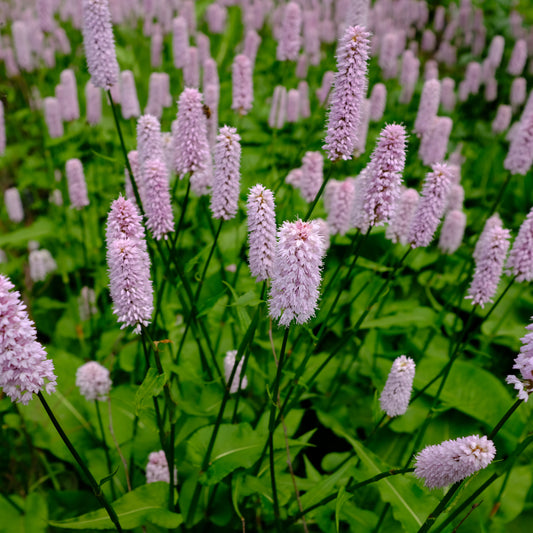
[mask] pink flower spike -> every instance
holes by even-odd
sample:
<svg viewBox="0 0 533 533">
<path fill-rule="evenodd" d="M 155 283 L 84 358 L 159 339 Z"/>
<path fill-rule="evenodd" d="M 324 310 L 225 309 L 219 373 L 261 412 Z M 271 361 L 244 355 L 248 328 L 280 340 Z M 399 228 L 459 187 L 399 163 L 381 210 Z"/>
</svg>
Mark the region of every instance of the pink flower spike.
<svg viewBox="0 0 533 533">
<path fill-rule="evenodd" d="M 424 134 L 431 125 L 432 122 L 437 113 L 440 100 L 440 92 L 441 90 L 440 81 L 432 79 L 425 82 L 424 84 L 414 128 L 414 132 L 418 134 Z"/>
<path fill-rule="evenodd" d="M 360 121 L 361 109 L 361 103 L 366 94 L 367 82 L 367 63 L 369 55 L 370 35 L 362 26 L 347 27 L 343 37 L 339 42 L 337 60 L 337 68 L 331 100 L 331 105 L 328 118 L 327 131 L 324 148 L 328 154 L 328 158 L 332 161 L 351 159 L 357 140 L 357 133 Z"/>
<path fill-rule="evenodd" d="M 82 163 L 79 159 L 71 159 L 66 162 L 66 166 L 65 168 L 71 207 L 80 209 L 90 204 L 87 192 L 87 187 L 84 175 Z"/>
<path fill-rule="evenodd" d="M 101 119 L 102 113 L 102 98 L 101 89 L 94 86 L 89 79 L 85 87 L 86 109 L 86 118 L 87 122 L 91 125 L 95 125 L 99 123 Z"/>
<path fill-rule="evenodd" d="M 11 221 L 15 223 L 20 223 L 24 218 L 24 212 L 20 194 L 17 188 L 13 187 L 4 190 L 4 202 L 8 216 Z"/>
<path fill-rule="evenodd" d="M 492 441 L 485 436 L 475 435 L 446 441 L 440 444 L 426 447 L 417 455 L 414 474 L 425 482 L 425 486 L 429 488 L 442 488 L 461 480 L 488 466 L 493 460 L 496 454 L 496 449 Z"/>
<path fill-rule="evenodd" d="M 83 0 L 83 39 L 89 72 L 91 76 L 91 80 L 94 86 L 109 90 L 112 86 L 117 84 L 119 79 L 119 68 L 116 55 L 108 0 Z"/>
<path fill-rule="evenodd" d="M 306 153 L 302 159 L 302 176 L 299 185 L 302 197 L 308 202 L 312 202 L 319 191 L 324 179 L 323 174 L 323 155 L 319 152 L 311 152 L 306 152 Z"/>
<path fill-rule="evenodd" d="M 284 60 L 296 61 L 301 45 L 302 13 L 298 3 L 290 1 L 286 6 L 284 10 L 281 29 L 281 33 L 278 44 L 276 54 L 277 61 L 286 61 Z"/>
<path fill-rule="evenodd" d="M 276 230 L 274 197 L 272 191 L 258 184 L 250 189 L 248 196 L 247 207 L 247 211 L 249 238 L 249 265 L 252 276 L 256 277 L 257 282 L 269 279 L 272 275 L 273 258 L 274 258 L 276 243 Z"/>
<path fill-rule="evenodd" d="M 405 164 L 406 142 L 406 132 L 403 125 L 389 124 L 381 131 L 376 148 L 372 154 L 367 170 L 368 176 L 368 183 L 365 193 L 363 207 L 369 226 L 382 225 L 388 222 L 394 210 L 396 201 L 400 195 L 400 188 L 402 181 L 402 174 Z"/>
<path fill-rule="evenodd" d="M 374 122 L 379 122 L 383 117 L 384 112 L 386 104 L 387 97 L 387 93 L 386 86 L 382 83 L 376 83 L 372 88 L 370 99 L 370 119 Z"/>
<path fill-rule="evenodd" d="M 473 305 L 479 305 L 483 308 L 485 304 L 491 302 L 496 293 L 509 247 L 510 231 L 499 226 L 495 226 L 485 235 L 483 245 L 480 250 L 479 259 L 476 259 L 476 267 L 471 285 L 468 291 L 467 299 L 471 299 Z"/>
<path fill-rule="evenodd" d="M 512 110 L 511 106 L 503 104 L 499 104 L 497 111 L 496 116 L 493 121 L 491 126 L 492 128 L 492 132 L 496 134 L 502 133 L 508 129 L 510 125 L 512 117 Z"/>
<path fill-rule="evenodd" d="M 170 198 L 168 170 L 164 161 L 160 159 L 150 158 L 144 162 L 144 180 L 146 200 L 146 208 L 147 221 L 146 225 L 156 240 L 167 239 L 169 233 L 174 231 L 174 220 Z"/>
<path fill-rule="evenodd" d="M 432 240 L 443 215 L 445 210 L 450 184 L 451 173 L 447 164 L 438 163 L 433 165 L 432 171 L 427 174 L 425 179 L 421 198 L 418 204 L 413 220 L 409 234 L 408 240 L 413 248 L 428 246 Z"/>
<path fill-rule="evenodd" d="M 273 264 L 272 283 L 269 299 L 269 314 L 274 319 L 279 319 L 279 325 L 287 327 L 294 321 L 299 324 L 303 324 L 314 316 L 317 306 L 321 276 L 322 260 L 326 247 L 326 243 L 320 232 L 320 225 L 313 221 L 305 222 L 298 220 L 294 223 L 284 222 L 278 232 L 278 240 Z"/>
<path fill-rule="evenodd" d="M 380 397 L 380 404 L 381 408 L 389 417 L 393 417 L 405 414 L 409 404 L 415 373 L 415 363 L 412 359 L 403 355 L 394 360 L 384 388 Z"/>
<path fill-rule="evenodd" d="M 0 386 L 5 394 L 14 402 L 21 403 L 26 406 L 34 395 L 45 390 L 49 395 L 55 391 L 57 378 L 54 372 L 53 362 L 47 358 L 46 350 L 37 340 L 37 333 L 34 323 L 28 316 L 26 305 L 22 302 L 18 291 L 11 291 L 15 287 L 6 276 L 0 274 L 0 337 Z"/>
<path fill-rule="evenodd" d="M 233 94 L 232 109 L 242 115 L 246 115 L 252 109 L 253 95 L 253 89 L 252 64 L 249 58 L 242 54 L 240 54 L 235 57 L 232 68 L 232 82 Z"/>
<path fill-rule="evenodd" d="M 173 123 L 172 129 L 175 159 L 175 169 L 180 178 L 187 173 L 191 173 L 191 189 L 198 195 L 206 194 L 212 183 L 212 163 L 207 136 L 207 125 L 202 103 L 202 94 L 195 88 L 186 88 L 180 96 L 178 103 L 177 121 Z"/>
<path fill-rule="evenodd" d="M 355 186 L 352 179 L 349 178 L 340 183 L 333 191 L 332 196 L 328 202 L 329 206 L 328 218 L 327 223 L 329 227 L 329 231 L 331 235 L 337 234 L 344 235 L 351 229 L 352 213 L 355 197 Z"/>
<path fill-rule="evenodd" d="M 187 23 L 184 17 L 180 16 L 172 20 L 172 46 L 174 66 L 178 69 L 184 67 L 185 65 L 189 43 L 189 39 L 187 27 Z"/>
<path fill-rule="evenodd" d="M 166 456 L 164 451 L 161 450 L 157 452 L 151 452 L 149 455 L 148 462 L 146 468 L 146 483 L 163 482 L 170 483 L 170 473 Z M 177 485 L 177 470 L 174 466 L 174 484 Z"/>
<path fill-rule="evenodd" d="M 6 138 L 5 123 L 4 110 L 4 106 L 2 101 L 0 101 L 0 156 L 4 154 L 5 153 L 6 145 Z"/>
<path fill-rule="evenodd" d="M 49 134 L 51 138 L 55 138 L 62 137 L 64 133 L 63 122 L 61 116 L 60 106 L 56 97 L 46 97 L 44 100 L 44 109 L 45 121 L 47 125 Z"/>
<path fill-rule="evenodd" d="M 509 275 L 516 276 L 516 280 L 520 282 L 525 281 L 529 282 L 533 280 L 533 209 L 531 209 L 521 226 L 511 249 L 506 265 Z"/>
<path fill-rule="evenodd" d="M 95 361 L 90 361 L 77 369 L 76 374 L 76 386 L 80 389 L 80 393 L 88 401 L 98 400 L 99 401 L 107 401 L 112 384 L 109 370 Z"/>
<path fill-rule="evenodd" d="M 240 187 L 240 161 L 241 153 L 240 138 L 235 127 L 223 126 L 217 138 L 217 143 L 215 149 L 215 171 L 213 183 L 211 203 L 211 208 L 214 219 L 219 219 L 228 220 L 234 218 L 237 212 Z"/>
<path fill-rule="evenodd" d="M 445 218 L 440 234 L 438 246 L 442 252 L 450 255 L 454 253 L 460 246 L 462 242 L 466 225 L 466 215 L 460 210 L 455 209 L 448 212 Z"/>
<path fill-rule="evenodd" d="M 419 202 L 419 194 L 415 189 L 409 188 L 404 190 L 399 198 L 389 224 L 386 231 L 386 237 L 394 243 L 400 242 L 403 245 L 407 244 L 410 227 Z"/>
<path fill-rule="evenodd" d="M 120 98 L 122 115 L 124 119 L 135 118 L 139 117 L 141 113 L 134 79 L 133 72 L 129 70 L 123 70 L 120 75 L 121 79 L 120 84 L 120 88 L 121 94 Z"/>
</svg>

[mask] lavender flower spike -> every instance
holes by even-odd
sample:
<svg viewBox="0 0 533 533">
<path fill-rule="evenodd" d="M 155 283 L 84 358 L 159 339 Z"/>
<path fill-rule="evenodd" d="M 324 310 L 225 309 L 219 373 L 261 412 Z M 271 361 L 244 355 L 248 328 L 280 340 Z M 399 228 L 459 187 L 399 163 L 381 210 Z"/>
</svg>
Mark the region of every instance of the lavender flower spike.
<svg viewBox="0 0 533 533">
<path fill-rule="evenodd" d="M 235 57 L 232 68 L 233 99 L 232 104 L 232 109 L 242 115 L 246 115 L 252 109 L 253 95 L 253 89 L 252 64 L 250 59 L 246 55 L 240 54 Z"/>
<path fill-rule="evenodd" d="M 414 189 L 408 188 L 401 193 L 394 212 L 386 231 L 386 238 L 390 239 L 393 243 L 399 242 L 403 245 L 407 244 L 410 227 L 419 202 L 419 193 Z"/>
<path fill-rule="evenodd" d="M 508 153 L 503 165 L 505 169 L 509 170 L 513 174 L 520 174 L 525 175 L 529 170 L 533 161 L 533 109 L 526 105 L 520 121 L 518 127 L 516 134 L 512 138 Z"/>
<path fill-rule="evenodd" d="M 366 187 L 363 203 L 363 208 L 367 222 L 372 226 L 387 223 L 394 211 L 396 201 L 400 195 L 400 188 L 402 180 L 402 173 L 405 165 L 406 139 L 406 131 L 402 125 L 390 124 L 381 131 L 376 148 L 372 154 L 367 170 L 368 183 Z"/>
<path fill-rule="evenodd" d="M 336 234 L 345 235 L 351 229 L 352 215 L 352 210 L 355 199 L 355 187 L 353 179 L 349 178 L 342 182 L 338 182 L 338 186 L 334 188 L 331 198 L 328 203 L 329 205 L 329 210 L 327 223 L 331 234 Z"/>
<path fill-rule="evenodd" d="M 431 79 L 425 82 L 424 84 L 414 128 L 414 132 L 418 134 L 424 134 L 431 125 L 432 122 L 437 113 L 440 100 L 440 92 L 441 88 L 439 80 Z"/>
<path fill-rule="evenodd" d="M 20 300 L 20 293 L 17 291 L 9 292 L 15 287 L 6 276 L 0 274 L 0 340 L 0 386 L 5 394 L 10 397 L 12 401 L 27 405 L 32 398 L 34 393 L 39 393 L 44 389 L 49 394 L 55 391 L 56 379 L 53 362 L 47 358 L 45 349 L 36 339 L 36 330 L 33 322 L 29 319 L 25 304 Z"/>
<path fill-rule="evenodd" d="M 406 413 L 409 404 L 415 372 L 415 363 L 412 359 L 403 355 L 395 359 L 380 398 L 381 409 L 390 417 L 401 415 Z"/>
<path fill-rule="evenodd" d="M 148 219 L 146 225 L 156 240 L 167 239 L 169 233 L 174 231 L 174 220 L 170 198 L 168 170 L 164 161 L 160 159 L 150 158 L 144 162 L 143 170 L 146 201 L 146 214 Z"/>
<path fill-rule="evenodd" d="M 496 449 L 492 441 L 485 436 L 475 435 L 446 441 L 440 444 L 426 447 L 417 455 L 414 474 L 420 479 L 424 479 L 427 488 L 442 488 L 461 480 L 486 467 L 491 463 L 496 454 Z"/>
<path fill-rule="evenodd" d="M 428 246 L 431 242 L 445 210 L 451 177 L 451 172 L 447 164 L 438 163 L 432 166 L 432 171 L 426 175 L 421 198 L 414 216 L 408 239 L 412 248 L 423 247 Z"/>
<path fill-rule="evenodd" d="M 90 204 L 87 192 L 87 187 L 84 175 L 82 163 L 79 159 L 69 159 L 65 166 L 69 194 L 71 205 L 71 207 L 80 209 Z"/>
<path fill-rule="evenodd" d="M 246 389 L 248 382 L 247 377 L 243 376 L 241 381 L 242 368 L 244 361 L 244 357 L 241 357 L 236 370 L 232 381 L 230 385 L 230 393 L 233 394 L 241 390 Z M 226 353 L 224 360 L 224 371 L 226 383 L 228 383 L 232 373 L 238 351 L 236 350 L 231 350 Z"/>
<path fill-rule="evenodd" d="M 509 384 L 513 384 L 516 390 L 518 390 L 518 398 L 527 401 L 530 395 L 533 391 L 533 323 L 525 327 L 530 332 L 521 339 L 523 344 L 515 360 L 514 368 L 519 370 L 522 378 L 520 379 L 513 375 L 507 376 L 506 381 Z"/>
<path fill-rule="evenodd" d="M 149 455 L 148 462 L 146 468 L 146 484 L 163 481 L 170 484 L 170 475 L 167 458 L 164 451 L 161 450 L 157 452 L 151 452 Z M 177 484 L 177 470 L 174 466 L 174 483 Z"/>
<path fill-rule="evenodd" d="M 258 184 L 250 189 L 248 197 L 247 208 L 249 239 L 249 265 L 252 276 L 256 277 L 256 281 L 263 281 L 272 277 L 272 272 L 276 243 L 276 230 L 274 197 L 272 191 Z"/>
<path fill-rule="evenodd" d="M 284 222 L 278 232 L 278 241 L 273 266 L 272 285 L 269 298 L 269 314 L 274 319 L 279 319 L 279 324 L 288 327 L 294 319 L 298 324 L 302 324 L 314 316 L 317 306 L 319 292 L 318 288 L 321 280 L 322 259 L 326 248 L 326 244 L 320 232 L 320 225 L 314 221 L 306 222 L 298 220 L 294 223 Z"/>
<path fill-rule="evenodd" d="M 212 191 L 211 208 L 214 218 L 219 219 L 228 220 L 235 217 L 238 209 L 240 174 L 240 161 L 241 153 L 240 138 L 235 127 L 223 126 L 217 138 L 217 143 L 215 149 L 215 171 Z"/>
<path fill-rule="evenodd" d="M 531 209 L 521 226 L 511 249 L 506 265 L 508 270 L 511 275 L 516 276 L 516 280 L 520 282 L 525 281 L 529 282 L 533 280 L 533 209 Z"/>
<path fill-rule="evenodd" d="M 302 196 L 307 202 L 312 202 L 315 198 L 323 182 L 323 155 L 319 152 L 311 152 L 307 152 L 302 159 L 302 175 L 299 185 Z"/>
<path fill-rule="evenodd" d="M 338 46 L 337 65 L 333 91 L 330 98 L 331 104 L 328 120 L 327 131 L 324 148 L 328 154 L 328 158 L 332 161 L 351 159 L 357 139 L 357 133 L 360 121 L 362 101 L 365 97 L 367 85 L 367 63 L 369 55 L 370 35 L 361 25 L 347 28 Z"/>
<path fill-rule="evenodd" d="M 453 209 L 447 213 L 440 234 L 438 246 L 441 251 L 447 254 L 453 254 L 458 249 L 462 242 L 466 225 L 466 215 L 461 210 Z"/>
<path fill-rule="evenodd" d="M 108 90 L 114 85 L 118 83 L 119 77 L 119 68 L 116 55 L 108 0 L 83 0 L 83 38 L 88 67 L 93 85 Z"/>
<path fill-rule="evenodd" d="M 276 56 L 277 60 L 282 61 L 288 60 L 295 61 L 298 57 L 298 55 L 301 45 L 302 12 L 298 3 L 294 2 L 289 2 L 284 9 L 280 39 L 277 47 Z"/>
<path fill-rule="evenodd" d="M 109 370 L 95 361 L 90 361 L 77 369 L 76 376 L 76 384 L 80 390 L 80 394 L 88 401 L 96 400 L 101 401 L 106 401 L 108 397 L 112 384 Z"/>
<path fill-rule="evenodd" d="M 4 108 L 3 103 L 4 102 L 0 101 L 0 156 L 4 154 L 5 153 L 6 145 L 6 136 L 5 125 Z"/>
<path fill-rule="evenodd" d="M 107 261 L 109 269 L 111 297 L 113 301 L 113 312 L 122 324 L 121 328 L 133 325 L 135 333 L 139 333 L 142 327 L 150 323 L 153 310 L 153 290 L 150 278 L 150 262 L 144 237 L 144 230 L 141 224 L 141 218 L 135 206 L 128 200 L 121 198 L 113 202 L 108 218 L 106 231 L 107 251 Z"/>
<path fill-rule="evenodd" d="M 9 219 L 13 222 L 18 223 L 24 221 L 24 212 L 20 194 L 17 188 L 13 187 L 5 190 L 4 195 L 4 201 Z"/>
<path fill-rule="evenodd" d="M 484 239 L 483 245 L 479 251 L 479 259 L 476 260 L 476 267 L 471 285 L 468 291 L 467 299 L 471 299 L 474 305 L 479 305 L 483 308 L 485 304 L 491 301 L 497 290 L 509 246 L 510 233 L 509 230 L 496 226 L 489 230 Z"/>
<path fill-rule="evenodd" d="M 202 95 L 196 88 L 186 88 L 179 97 L 177 120 L 173 124 L 172 128 L 175 158 L 175 169 L 180 177 L 187 173 L 191 173 L 191 188 L 198 195 L 206 194 L 212 183 L 212 164 L 207 135 L 207 129 L 206 118 L 202 106 Z"/>
</svg>

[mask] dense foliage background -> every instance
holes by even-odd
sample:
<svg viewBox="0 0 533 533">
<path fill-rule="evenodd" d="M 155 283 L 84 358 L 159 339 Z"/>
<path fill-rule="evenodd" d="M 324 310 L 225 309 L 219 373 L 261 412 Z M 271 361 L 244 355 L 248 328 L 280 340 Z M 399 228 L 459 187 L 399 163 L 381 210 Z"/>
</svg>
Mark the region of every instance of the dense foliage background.
<svg viewBox="0 0 533 533">
<path fill-rule="evenodd" d="M 124 192 L 124 159 L 111 109 L 104 99 L 102 120 L 95 127 L 86 123 L 84 88 L 89 79 L 80 29 L 56 16 L 72 46 L 69 54 L 56 53 L 56 65 L 9 76 L 0 61 L 0 97 L 4 103 L 7 149 L 0 159 L 0 190 L 15 186 L 21 194 L 25 215 L 23 223 L 12 223 L 2 207 L 0 245 L 7 257 L 0 267 L 20 291 L 57 372 L 59 390 L 47 399 L 63 428 L 97 480 L 114 473 L 101 487 L 109 501 L 115 501 L 124 529 L 220 531 L 275 531 L 274 508 L 266 446 L 276 365 L 272 347 L 279 353 L 284 331 L 268 320 L 267 292 L 248 274 L 246 200 L 248 188 L 259 182 L 275 191 L 277 224 L 305 216 L 309 205 L 283 180 L 309 150 L 322 150 L 327 109 L 314 97 L 326 70 L 335 70 L 335 43 L 322 43 L 320 65 L 308 67 L 312 116 L 274 131 L 267 124 L 274 86 L 297 87 L 294 62 L 276 62 L 276 44 L 269 21 L 259 30 L 262 39 L 254 69 L 254 101 L 251 113 L 241 117 L 231 110 L 231 65 L 244 35 L 241 6 L 229 5 L 225 33 L 210 35 L 204 16 L 208 1 L 195 2 L 198 30 L 209 35 L 220 78 L 219 124 L 236 126 L 242 139 L 241 200 L 237 218 L 224 222 L 190 329 L 186 284 L 196 290 L 216 233 L 207 198 L 190 195 L 176 248 L 159 247 L 148 237 L 157 307 L 147 338 L 121 328 L 112 312 L 105 255 L 105 225 L 111 202 Z M 504 134 L 493 135 L 491 127 L 499 103 L 508 103 L 512 76 L 505 71 L 515 38 L 508 19 L 513 8 L 524 17 L 524 33 L 533 19 L 529 3 L 491 0 L 471 3 L 483 11 L 488 43 L 495 34 L 507 40 L 501 68 L 497 71 L 498 99 L 488 103 L 480 91 L 447 113 L 454 121 L 447 154 L 460 150 L 467 226 L 463 244 L 455 254 L 446 256 L 435 245 L 413 251 L 399 269 L 391 270 L 408 248 L 387 241 L 384 227 L 374 228 L 366 240 L 350 233 L 332 236 L 324 267 L 320 308 L 312 322 L 290 328 L 286 363 L 280 387 L 281 405 L 291 392 L 289 407 L 274 434 L 276 482 L 284 532 L 304 530 L 295 493 L 297 487 L 308 531 L 417 531 L 442 498 L 443 489 L 429 490 L 409 472 L 352 490 L 354 484 L 405 464 L 412 452 L 445 440 L 473 434 L 487 435 L 514 402 L 516 392 L 505 383 L 533 312 L 533 295 L 528 283 L 512 283 L 505 275 L 496 298 L 508 290 L 486 321 L 491 306 L 476 310 L 464 344 L 421 441 L 416 440 L 437 394 L 438 383 L 425 387 L 445 367 L 473 308 L 464 295 L 472 274 L 472 251 L 492 206 L 498 200 L 498 213 L 514 237 L 532 205 L 533 175 L 513 176 L 503 194 L 500 189 L 508 176 L 502 165 L 509 147 Z M 22 407 L 0 396 L 0 532 L 112 528 L 103 510 L 62 525 L 100 506 L 37 399 Z M 532 450 L 527 448 L 510 468 L 506 459 L 531 432 L 531 407 L 524 402 L 496 436 L 497 461 L 465 482 L 440 523 L 494 474 L 502 474 L 444 529 L 450 532 L 469 513 L 459 532 L 528 532 L 532 518 Z M 388 98 L 383 119 L 370 124 L 365 153 L 349 161 L 325 165 L 333 180 L 356 175 L 366 166 L 381 128 L 394 121 L 412 131 L 423 82 L 423 65 L 433 54 L 420 52 L 421 74 L 413 100 L 407 106 L 397 102 L 401 89 L 398 79 L 383 80 L 377 56 L 369 62 L 369 87 L 384 81 Z M 113 27 L 119 68 L 133 70 L 142 109 L 147 100 L 151 38 L 144 35 L 142 19 Z M 407 354 L 417 362 L 413 395 L 424 389 L 402 417 L 384 420 L 378 401 L 394 357 Z M 61 71 L 68 67 L 76 73 L 82 118 L 66 124 L 63 137 L 50 139 L 39 102 L 54 93 Z M 226 391 L 211 358 L 222 368 L 225 353 L 242 345 L 247 357 L 248 388 L 228 398 L 206 472 L 201 467 Z M 110 369 L 113 382 L 109 405 L 85 401 L 74 384 L 77 367 L 92 359 Z M 178 476 L 175 507 L 170 503 L 167 483 L 145 484 L 145 470 L 149 453 L 167 447 L 171 439 Z M 64 171 L 67 159 L 82 159 L 91 205 L 80 211 L 70 208 Z M 31 281 L 28 265 L 28 242 L 50 251 L 58 267 L 42 281 Z M 417 156 L 419 139 L 409 134 L 404 183 L 419 190 L 427 170 Z M 173 66 L 170 34 L 165 35 L 161 70 L 170 74 L 171 95 L 176 101 L 184 87 L 182 73 Z M 463 45 L 454 65 L 439 64 L 439 75 L 462 81 L 468 61 L 482 61 Z M 182 213 L 187 184 L 173 175 L 170 184 L 177 221 Z M 88 317 L 79 314 L 82 287 L 95 289 L 95 312 Z M 120 120 L 127 150 L 136 148 L 135 119 Z M 9 2 L 3 3 L 2 42 L 10 40 Z M 173 104 L 161 116 L 162 131 L 169 131 L 178 109 Z M 133 490 L 129 492 L 115 440 L 127 461 Z M 345 284 L 354 243 L 360 242 L 359 257 Z M 374 296 L 393 271 L 394 276 L 376 302 Z M 56 188 L 62 193 L 63 206 L 50 201 Z M 312 216 L 326 217 L 324 205 L 319 202 Z M 344 287 L 333 315 L 328 314 L 340 288 Z M 158 429 L 154 398 L 165 423 Z M 430 27 L 437 3 L 428 2 Z M 164 372 L 159 373 L 154 352 L 158 352 Z M 311 354 L 302 375 L 298 371 L 307 354 Z M 143 344 L 149 351 L 150 368 L 146 366 Z M 99 416 L 103 419 L 105 439 L 101 438 Z M 513 121 L 520 119 L 521 107 L 514 110 Z M 112 415 L 113 435 L 109 432 L 108 415 Z M 420 41 L 422 27 L 410 39 Z M 316 344 L 323 323 L 327 331 Z M 340 266 L 340 275 L 328 286 Z M 531 82 L 530 68 L 523 75 Z"/>
</svg>

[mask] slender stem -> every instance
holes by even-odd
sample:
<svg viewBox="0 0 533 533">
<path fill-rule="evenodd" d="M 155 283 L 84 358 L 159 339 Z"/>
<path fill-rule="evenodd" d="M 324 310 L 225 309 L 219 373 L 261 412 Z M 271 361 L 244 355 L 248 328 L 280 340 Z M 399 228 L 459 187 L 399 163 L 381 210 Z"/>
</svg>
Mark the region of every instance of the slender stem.
<svg viewBox="0 0 533 533">
<path fill-rule="evenodd" d="M 135 197 L 137 203 L 144 219 L 145 214 L 138 189 L 132 169 L 129 161 L 128 154 L 125 144 L 119 119 L 115 104 L 112 97 L 110 89 L 107 91 L 118 135 L 120 140 L 121 146 L 125 161 L 125 164 L 129 174 L 132 187 Z"/>
<path fill-rule="evenodd" d="M 187 187 L 186 192 L 183 203 L 181 209 L 180 217 L 176 228 L 172 245 L 172 252 L 175 252 L 179 237 L 183 224 L 188 203 L 190 195 L 191 186 L 190 183 L 190 178 L 187 182 Z"/>
<path fill-rule="evenodd" d="M 331 177 L 333 169 L 333 164 L 330 164 L 329 171 L 326 177 L 323 181 L 320 188 L 313 201 L 310 205 L 306 214 L 304 221 L 310 220 L 309 219 L 325 189 L 328 182 Z"/>
<path fill-rule="evenodd" d="M 95 403 L 98 421 L 102 437 L 102 445 L 105 453 L 108 472 L 109 473 L 113 472 L 111 460 L 108 446 L 107 446 L 102 418 L 98 399 L 95 399 Z M 114 482 L 115 481 L 111 480 L 111 491 L 113 499 L 117 498 L 116 497 Z"/>
<path fill-rule="evenodd" d="M 504 415 L 494 428 L 488 435 L 488 439 L 492 440 L 515 411 L 516 411 L 523 401 L 524 400 L 518 399 Z"/>
<path fill-rule="evenodd" d="M 41 391 L 37 395 L 54 426 L 65 444 L 83 472 L 93 491 L 100 504 L 104 507 L 108 514 L 117 531 L 122 533 L 122 529 L 117 515 L 113 507 L 109 504 L 97 482 L 72 444 L 68 437 L 62 428 L 45 399 Z"/>
<path fill-rule="evenodd" d="M 439 503 L 432 513 L 431 512 L 424 523 L 418 531 L 418 533 L 425 533 L 430 530 L 433 525 L 438 517 L 446 508 L 461 486 L 465 480 L 461 480 L 453 484 Z"/>
<path fill-rule="evenodd" d="M 512 178 L 512 174 L 508 173 L 504 182 L 501 187 L 496 196 L 493 204 L 485 219 L 484 224 L 488 218 L 493 215 L 501 202 L 504 196 L 504 194 Z"/>
<path fill-rule="evenodd" d="M 24 509 L 17 504 L 12 498 L 11 496 L 0 491 L 0 495 L 5 498 L 5 499 L 19 514 L 24 515 L 25 515 L 25 513 Z"/>
</svg>

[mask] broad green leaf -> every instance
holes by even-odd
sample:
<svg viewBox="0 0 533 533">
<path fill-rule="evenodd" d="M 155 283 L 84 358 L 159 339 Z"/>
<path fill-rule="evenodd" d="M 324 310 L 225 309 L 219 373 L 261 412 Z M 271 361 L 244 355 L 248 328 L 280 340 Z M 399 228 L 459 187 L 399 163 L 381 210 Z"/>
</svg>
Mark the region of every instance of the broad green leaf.
<svg viewBox="0 0 533 533">
<path fill-rule="evenodd" d="M 417 307 L 413 308 L 407 308 L 399 311 L 393 314 L 369 320 L 365 320 L 361 326 L 362 329 L 383 328 L 398 326 L 406 327 L 409 326 L 416 326 L 420 328 L 433 326 L 435 324 L 437 316 L 436 312 L 432 309 L 428 307 Z"/>
<path fill-rule="evenodd" d="M 208 470 L 200 477 L 201 481 L 209 485 L 215 484 L 219 482 L 230 473 L 239 468 L 247 468 L 252 466 L 259 457 L 265 442 L 261 435 L 254 431 L 248 423 L 234 424 L 222 424 L 219 429 L 211 455 Z M 213 432 L 214 424 L 198 430 L 187 442 L 187 453 L 189 461 L 199 468 L 201 465 Z"/>
<path fill-rule="evenodd" d="M 45 238 L 54 234 L 57 230 L 51 220 L 47 218 L 41 217 L 36 220 L 32 225 L 10 232 L 0 235 L 0 247 L 3 247 L 7 245 L 15 245 L 17 246 L 26 245 L 28 240 L 40 240 Z"/>
<path fill-rule="evenodd" d="M 167 380 L 167 376 L 165 373 L 159 374 L 157 370 L 150 367 L 145 378 L 137 391 L 135 399 L 135 406 L 137 416 L 144 406 L 146 400 L 151 398 L 160 394 Z"/>
<path fill-rule="evenodd" d="M 341 479 L 348 477 L 348 472 L 353 469 L 353 467 L 357 461 L 357 457 L 352 457 L 333 474 L 324 478 L 301 497 L 301 502 L 304 509 L 317 503 L 324 498 L 335 492 L 337 486 Z M 299 510 L 295 501 L 289 510 L 290 514 L 294 514 Z"/>
<path fill-rule="evenodd" d="M 505 386 L 503 382 L 487 371 L 468 361 L 457 360 L 453 365 L 445 386 L 440 397 L 448 407 L 452 407 L 486 424 L 489 428 L 494 427 L 513 402 L 512 389 Z M 436 377 L 447 362 L 431 358 L 425 358 L 418 364 L 414 384 L 415 388 L 419 389 L 426 385 L 431 378 Z M 524 422 L 519 409 L 506 423 L 498 435 L 515 443 L 524 428 Z M 439 380 L 425 392 L 431 395 L 437 394 Z"/>
<path fill-rule="evenodd" d="M 112 505 L 123 529 L 130 529 L 146 525 L 150 523 L 164 528 L 177 528 L 183 521 L 181 515 L 168 511 L 168 484 L 164 482 L 156 482 L 139 487 L 116 500 Z M 49 521 L 50 525 L 60 528 L 93 530 L 114 529 L 113 523 L 104 508 L 74 518 L 62 521 Z"/>
</svg>

